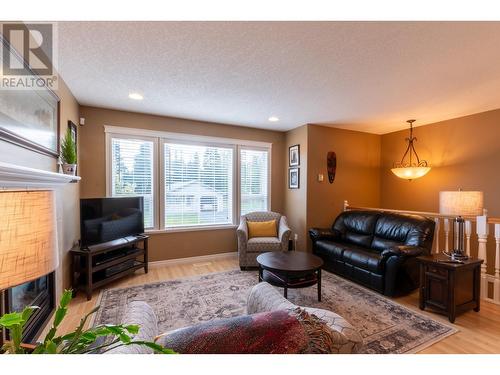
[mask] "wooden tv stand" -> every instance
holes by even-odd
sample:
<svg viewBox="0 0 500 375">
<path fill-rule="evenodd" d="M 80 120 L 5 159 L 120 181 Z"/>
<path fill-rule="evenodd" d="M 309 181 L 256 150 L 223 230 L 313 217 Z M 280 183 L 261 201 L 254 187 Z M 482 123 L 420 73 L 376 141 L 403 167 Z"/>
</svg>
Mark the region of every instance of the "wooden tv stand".
<svg viewBox="0 0 500 375">
<path fill-rule="evenodd" d="M 70 250 L 72 258 L 71 276 L 72 278 L 72 286 L 75 296 L 78 290 L 86 292 L 87 300 L 91 300 L 93 291 L 99 288 L 134 272 L 139 269 L 144 268 L 145 273 L 148 273 L 148 241 L 149 237 L 145 235 L 136 235 L 117 239 L 107 242 L 89 246 L 86 248 L 75 247 Z M 138 245 L 142 243 L 142 247 Z"/>
</svg>

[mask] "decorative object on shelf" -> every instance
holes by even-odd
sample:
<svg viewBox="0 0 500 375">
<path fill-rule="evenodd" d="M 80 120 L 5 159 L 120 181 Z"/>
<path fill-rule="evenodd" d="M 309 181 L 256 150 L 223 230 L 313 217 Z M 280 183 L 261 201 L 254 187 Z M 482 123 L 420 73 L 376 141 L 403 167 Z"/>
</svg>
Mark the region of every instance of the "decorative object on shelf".
<svg viewBox="0 0 500 375">
<path fill-rule="evenodd" d="M 333 183 L 335 179 L 337 163 L 336 153 L 332 151 L 331 151 L 327 153 L 327 164 L 328 178 L 330 183 Z"/>
<path fill-rule="evenodd" d="M 483 192 L 479 191 L 465 191 L 459 190 L 457 191 L 441 191 L 439 194 L 439 205 L 440 213 L 446 215 L 455 216 L 453 227 L 453 232 L 454 244 L 452 252 L 446 255 L 450 256 L 454 260 L 461 260 L 468 259 L 464 249 L 464 216 L 479 216 L 483 214 Z"/>
<path fill-rule="evenodd" d="M 78 136 L 77 125 L 70 120 L 68 120 L 68 128 L 70 131 L 75 147 L 76 160 L 78 160 Z"/>
<path fill-rule="evenodd" d="M 393 168 L 391 170 L 393 174 L 400 178 L 409 180 L 410 181 L 414 179 L 419 178 L 425 175 L 429 172 L 431 168 L 426 160 L 420 160 L 413 143 L 418 139 L 413 136 L 413 124 L 416 120 L 412 119 L 407 121 L 410 125 L 410 136 L 405 140 L 409 143 L 404 154 L 400 161 L 393 164 Z"/>
<path fill-rule="evenodd" d="M 56 231 L 55 203 L 53 191 L 5 191 L 0 193 L 0 211 L 2 215 L 0 222 L 0 291 L 31 281 L 48 274 L 56 269 L 59 264 Z M 4 338 L 3 332 L 0 336 L 0 345 Z M 30 314 L 22 318 L 27 322 Z"/>
<path fill-rule="evenodd" d="M 66 134 L 62 141 L 61 148 L 61 156 L 63 164 L 63 173 L 70 175 L 76 175 L 77 160 L 76 147 L 75 141 L 73 137 L 72 131 L 70 127 L 68 127 Z"/>
<path fill-rule="evenodd" d="M 299 168 L 289 168 L 289 174 L 288 185 L 289 189 L 299 189 L 300 187 L 300 172 Z"/>
<path fill-rule="evenodd" d="M 61 297 L 59 305 L 54 315 L 54 320 L 51 328 L 46 335 L 44 340 L 34 345 L 25 345 L 20 342 L 28 318 L 38 307 L 34 306 L 26 307 L 23 311 L 6 314 L 0 317 L 0 326 L 11 331 L 12 340 L 4 344 L 2 348 L 7 354 L 74 354 L 103 353 L 122 346 L 133 345 L 145 346 L 160 354 L 174 354 L 174 352 L 154 342 L 134 340 L 134 336 L 139 332 L 140 327 L 134 324 L 130 325 L 101 325 L 87 329 L 83 329 L 90 316 L 94 314 L 99 310 L 100 306 L 96 307 L 83 317 L 73 332 L 67 333 L 62 336 L 56 336 L 57 330 L 67 314 L 69 304 L 72 299 L 72 290 L 65 290 Z M 101 344 L 97 344 L 101 338 L 106 338 Z"/>
<path fill-rule="evenodd" d="M 300 145 L 298 144 L 294 145 L 289 147 L 289 166 L 291 167 L 300 165 Z"/>
<path fill-rule="evenodd" d="M 57 158 L 59 149 L 59 128 L 60 100 L 54 92 L 46 87 L 40 87 L 35 90 L 24 89 L 20 90 L 0 90 L 0 139 L 26 148 L 44 154 Z M 17 61 L 24 68 L 26 75 L 37 76 L 29 67 L 26 61 L 12 48 L 4 37 L 0 34 L 0 43 L 3 43 L 4 51 L 10 51 L 10 55 L 6 55 L 13 61 Z"/>
</svg>

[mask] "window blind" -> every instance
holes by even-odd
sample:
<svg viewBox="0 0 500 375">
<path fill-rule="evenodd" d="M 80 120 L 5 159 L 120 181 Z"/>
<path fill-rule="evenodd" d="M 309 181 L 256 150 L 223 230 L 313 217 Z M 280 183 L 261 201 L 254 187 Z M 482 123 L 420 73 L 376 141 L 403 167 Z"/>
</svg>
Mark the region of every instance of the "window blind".
<svg viewBox="0 0 500 375">
<path fill-rule="evenodd" d="M 186 144 L 164 143 L 165 212 L 165 227 L 193 226 L 223 224 L 232 224 L 233 220 L 232 210 L 233 204 L 233 148 Z"/>
<path fill-rule="evenodd" d="M 112 196 L 116 197 L 137 196 L 144 196 L 144 224 L 145 228 L 154 228 L 154 222 L 153 173 L 153 161 L 154 143 L 150 141 L 138 139 L 118 138 L 112 138 L 111 142 L 112 152 L 111 174 L 112 180 Z"/>
<path fill-rule="evenodd" d="M 268 204 L 268 150 L 263 150 L 240 149 L 240 183 L 241 195 L 241 215 L 254 211 L 266 211 L 269 209 Z"/>
</svg>

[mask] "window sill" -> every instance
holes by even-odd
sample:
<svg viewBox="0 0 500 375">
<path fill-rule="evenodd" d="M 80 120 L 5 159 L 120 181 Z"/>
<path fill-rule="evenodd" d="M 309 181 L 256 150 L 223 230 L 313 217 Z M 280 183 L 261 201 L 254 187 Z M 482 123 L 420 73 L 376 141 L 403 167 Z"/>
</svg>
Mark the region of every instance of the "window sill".
<svg viewBox="0 0 500 375">
<path fill-rule="evenodd" d="M 144 231 L 147 234 L 161 234 L 170 233 L 189 232 L 208 231 L 213 230 L 236 229 L 239 225 L 229 224 L 227 225 L 207 226 L 187 227 L 183 227 L 163 229 L 152 229 Z"/>
</svg>

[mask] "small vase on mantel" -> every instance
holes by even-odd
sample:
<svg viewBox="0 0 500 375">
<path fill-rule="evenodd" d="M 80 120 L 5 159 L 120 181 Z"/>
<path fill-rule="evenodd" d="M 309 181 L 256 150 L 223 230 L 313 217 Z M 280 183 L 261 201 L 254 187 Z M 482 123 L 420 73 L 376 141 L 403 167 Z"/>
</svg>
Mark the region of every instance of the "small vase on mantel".
<svg viewBox="0 0 500 375">
<path fill-rule="evenodd" d="M 62 165 L 62 169 L 64 174 L 69 175 L 75 176 L 76 174 L 77 164 L 69 164 L 63 163 Z"/>
</svg>

